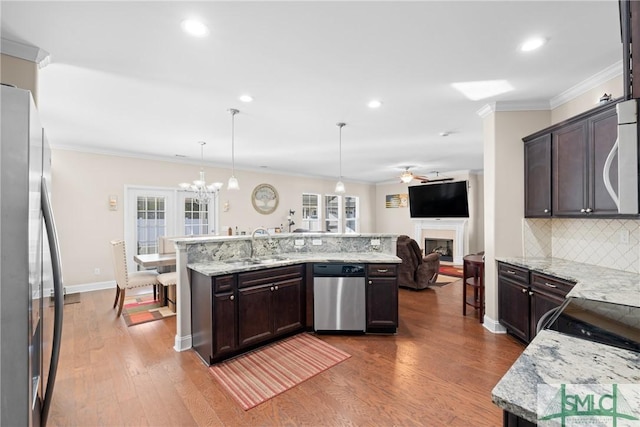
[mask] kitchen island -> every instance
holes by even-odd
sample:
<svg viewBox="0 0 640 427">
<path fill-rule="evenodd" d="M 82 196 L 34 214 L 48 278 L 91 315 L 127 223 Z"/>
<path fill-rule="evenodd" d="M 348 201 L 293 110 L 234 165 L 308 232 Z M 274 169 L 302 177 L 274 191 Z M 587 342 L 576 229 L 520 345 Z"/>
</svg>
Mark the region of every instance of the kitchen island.
<svg viewBox="0 0 640 427">
<path fill-rule="evenodd" d="M 540 418 L 555 415 L 551 403 L 560 404 L 560 398 L 556 395 L 561 389 L 561 385 L 587 384 L 586 389 L 600 388 L 602 395 L 612 395 L 613 385 L 617 386 L 617 391 L 635 411 L 640 405 L 640 353 L 551 330 L 541 330 L 492 391 L 492 401 L 505 411 L 504 427 L 536 425 Z M 576 283 L 566 298 L 576 298 L 619 307 L 616 311 L 624 323 L 640 330 L 640 317 L 634 308 L 640 307 L 640 274 L 551 258 L 501 258 L 497 261 L 522 267 L 529 270 L 569 280 Z M 634 416 L 640 417 L 636 412 Z"/>
<path fill-rule="evenodd" d="M 317 262 L 356 262 L 370 264 L 396 264 L 402 261 L 395 255 L 397 235 L 385 234 L 292 233 L 266 236 L 224 236 L 181 238 L 174 239 L 176 250 L 176 261 L 178 274 L 177 297 L 175 351 L 182 351 L 192 348 L 193 340 L 191 327 L 192 321 L 191 305 L 192 297 L 189 270 L 211 278 L 273 268 L 309 264 Z"/>
</svg>

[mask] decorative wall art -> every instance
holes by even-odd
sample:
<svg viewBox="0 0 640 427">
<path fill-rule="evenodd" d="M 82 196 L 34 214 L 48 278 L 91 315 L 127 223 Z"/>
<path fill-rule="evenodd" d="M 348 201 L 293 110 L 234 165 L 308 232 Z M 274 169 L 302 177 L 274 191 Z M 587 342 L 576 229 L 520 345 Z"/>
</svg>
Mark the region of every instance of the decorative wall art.
<svg viewBox="0 0 640 427">
<path fill-rule="evenodd" d="M 252 204 L 255 210 L 260 213 L 265 215 L 273 213 L 277 208 L 279 201 L 277 190 L 272 186 L 268 184 L 260 184 L 254 188 L 251 196 Z"/>
<path fill-rule="evenodd" d="M 408 194 L 392 194 L 390 195 L 386 195 L 386 205 L 385 203 L 386 208 L 408 208 Z"/>
</svg>

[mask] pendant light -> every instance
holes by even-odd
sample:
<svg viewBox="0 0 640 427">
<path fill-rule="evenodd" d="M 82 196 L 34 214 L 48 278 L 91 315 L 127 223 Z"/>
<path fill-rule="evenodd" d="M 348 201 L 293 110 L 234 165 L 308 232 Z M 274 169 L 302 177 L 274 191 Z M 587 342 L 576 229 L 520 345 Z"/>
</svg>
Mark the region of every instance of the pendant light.
<svg viewBox="0 0 640 427">
<path fill-rule="evenodd" d="M 239 110 L 232 108 L 228 110 L 231 115 L 231 140 L 232 162 L 232 174 L 228 181 L 227 190 L 239 190 L 239 184 L 237 179 L 235 176 L 235 161 L 234 130 L 234 119 L 235 115 L 239 113 Z"/>
<path fill-rule="evenodd" d="M 345 187 L 342 181 L 342 160 L 341 137 L 342 129 L 347 123 L 340 122 L 336 124 L 339 128 L 339 179 L 337 183 L 334 191 L 339 194 L 345 193 Z"/>
<path fill-rule="evenodd" d="M 204 146 L 207 143 L 203 141 L 199 141 L 201 148 L 201 168 L 199 174 L 199 179 L 194 180 L 192 184 L 186 183 L 180 183 L 179 186 L 182 190 L 191 191 L 195 194 L 193 197 L 197 204 L 202 205 L 208 204 L 211 200 L 214 194 L 219 191 L 223 184 L 220 182 L 215 182 L 209 185 L 206 184 L 203 153 Z"/>
</svg>

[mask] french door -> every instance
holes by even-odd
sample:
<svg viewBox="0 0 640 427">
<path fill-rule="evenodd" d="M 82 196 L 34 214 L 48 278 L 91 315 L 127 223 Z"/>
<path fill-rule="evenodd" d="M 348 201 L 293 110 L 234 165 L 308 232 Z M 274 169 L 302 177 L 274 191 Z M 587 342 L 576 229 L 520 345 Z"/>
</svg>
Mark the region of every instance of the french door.
<svg viewBox="0 0 640 427">
<path fill-rule="evenodd" d="M 191 197 L 192 193 L 184 191 L 151 187 L 131 186 L 125 186 L 125 193 L 126 197 L 124 233 L 127 252 L 127 262 L 130 270 L 136 270 L 133 255 L 139 254 L 158 253 L 158 238 L 162 236 L 182 236 L 216 234 L 218 227 L 218 201 L 217 194 L 213 196 L 210 202 L 206 204 L 199 204 Z"/>
</svg>

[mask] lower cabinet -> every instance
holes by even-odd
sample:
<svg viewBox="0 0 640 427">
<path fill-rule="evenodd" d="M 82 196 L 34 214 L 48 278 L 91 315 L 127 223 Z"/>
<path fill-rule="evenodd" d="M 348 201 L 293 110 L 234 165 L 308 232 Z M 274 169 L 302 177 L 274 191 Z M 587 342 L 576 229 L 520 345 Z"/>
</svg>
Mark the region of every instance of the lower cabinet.
<svg viewBox="0 0 640 427">
<path fill-rule="evenodd" d="M 575 283 L 533 271 L 522 267 L 500 262 L 498 262 L 498 298 L 499 322 L 513 335 L 528 343 L 535 337 L 539 320 L 550 310 L 559 306 L 563 303 L 567 294 L 573 287 Z"/>
<path fill-rule="evenodd" d="M 524 419 L 517 416 L 507 411 L 503 411 L 503 427 L 535 427 L 536 424 Z"/>
<path fill-rule="evenodd" d="M 192 316 L 192 333 L 193 347 L 203 360 L 208 364 L 228 358 L 280 336 L 303 330 L 304 294 L 303 265 L 292 266 L 269 268 L 257 271 L 214 277 L 206 276 L 191 270 Z"/>
<path fill-rule="evenodd" d="M 366 327 L 368 332 L 396 333 L 398 324 L 398 295 L 397 272 L 397 265 L 393 264 L 367 264 L 366 290 Z"/>
</svg>

